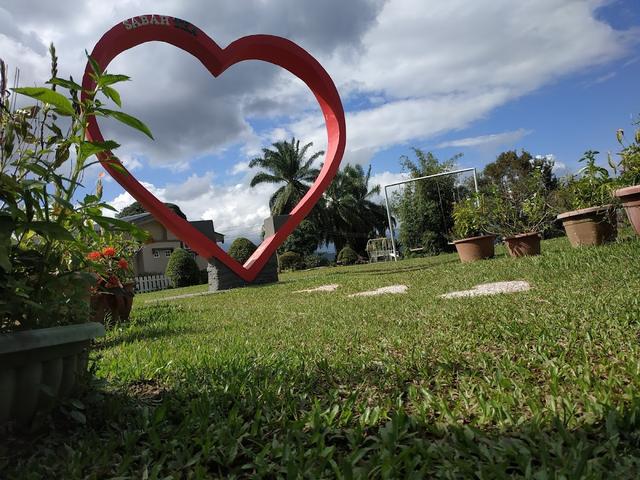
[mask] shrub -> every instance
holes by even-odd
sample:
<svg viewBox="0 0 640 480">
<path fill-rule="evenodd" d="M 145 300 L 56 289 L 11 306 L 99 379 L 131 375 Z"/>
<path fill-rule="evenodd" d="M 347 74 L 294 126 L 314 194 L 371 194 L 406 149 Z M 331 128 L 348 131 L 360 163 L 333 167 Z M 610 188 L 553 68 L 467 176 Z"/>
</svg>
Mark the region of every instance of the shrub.
<svg viewBox="0 0 640 480">
<path fill-rule="evenodd" d="M 597 151 L 590 150 L 585 152 L 583 157 L 579 161 L 584 162 L 585 166 L 580 169 L 578 177 L 573 176 L 568 179 L 565 187 L 567 191 L 570 208 L 574 210 L 609 204 L 613 202 L 613 191 L 615 187 L 614 179 L 610 176 L 609 171 L 605 168 L 597 165 L 596 160 Z"/>
<path fill-rule="evenodd" d="M 278 256 L 279 271 L 298 270 L 303 268 L 304 264 L 301 255 L 295 252 L 288 251 Z"/>
<path fill-rule="evenodd" d="M 486 233 L 488 225 L 488 220 L 486 208 L 486 203 L 484 199 L 481 195 L 474 195 L 456 203 L 453 210 L 454 225 L 452 233 L 456 239 L 462 239 L 482 235 Z"/>
<path fill-rule="evenodd" d="M 304 263 L 306 268 L 314 268 L 326 266 L 329 266 L 330 264 L 329 260 L 325 257 L 320 255 L 315 254 L 311 254 L 304 257 Z"/>
<path fill-rule="evenodd" d="M 237 237 L 232 243 L 229 249 L 228 254 L 237 261 L 241 264 L 244 264 L 254 252 L 258 248 L 255 244 L 248 239 L 243 237 Z"/>
<path fill-rule="evenodd" d="M 511 190 L 493 185 L 486 197 L 489 229 L 492 233 L 505 237 L 509 237 L 518 234 L 536 232 L 543 233 L 552 227 L 552 223 L 556 214 L 550 203 L 551 193 L 546 187 L 541 169 L 536 168 L 519 180 L 518 190 Z"/>
<path fill-rule="evenodd" d="M 347 265 L 351 265 L 356 263 L 359 258 L 357 252 L 347 245 L 338 253 L 337 260 L 337 264 Z"/>
<path fill-rule="evenodd" d="M 192 255 L 192 254 L 181 248 L 177 248 L 172 252 L 167 265 L 165 274 L 172 283 L 174 287 L 183 287 L 198 284 L 200 279 L 200 272 L 196 262 Z"/>
</svg>

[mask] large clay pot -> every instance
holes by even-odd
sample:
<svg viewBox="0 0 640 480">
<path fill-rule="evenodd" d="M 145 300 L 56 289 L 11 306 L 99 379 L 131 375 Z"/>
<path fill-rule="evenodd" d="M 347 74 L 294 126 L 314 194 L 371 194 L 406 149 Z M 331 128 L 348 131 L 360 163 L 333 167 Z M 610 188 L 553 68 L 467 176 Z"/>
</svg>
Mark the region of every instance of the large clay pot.
<svg viewBox="0 0 640 480">
<path fill-rule="evenodd" d="M 615 193 L 616 197 L 620 198 L 626 211 L 627 215 L 637 234 L 640 235 L 640 185 L 636 185 L 616 190 Z"/>
<path fill-rule="evenodd" d="M 591 246 L 600 245 L 615 240 L 617 233 L 617 227 L 616 210 L 613 205 L 605 205 L 577 210 L 563 213 L 557 216 L 557 219 L 562 221 L 564 227 L 568 238 L 573 247 L 584 246 Z"/>
<path fill-rule="evenodd" d="M 12 420 L 23 424 L 29 423 L 37 411 L 46 410 L 55 404 L 56 399 L 62 398 L 71 393 L 81 377 L 86 374 L 88 358 L 87 354 L 91 339 L 104 335 L 104 325 L 88 323 L 0 334 L 0 424 Z"/>
<path fill-rule="evenodd" d="M 466 263 L 494 257 L 495 251 L 495 235 L 483 235 L 454 241 L 453 243 L 455 246 L 462 263 Z"/>
<path fill-rule="evenodd" d="M 114 289 L 110 291 L 96 293 L 91 295 L 91 320 L 95 322 L 104 323 L 107 313 L 110 313 L 111 321 L 115 323 L 128 320 L 132 307 L 135 288 L 135 283 L 127 283 L 120 289 Z"/>
<path fill-rule="evenodd" d="M 531 233 L 526 233 L 504 238 L 504 243 L 509 254 L 513 257 L 534 256 L 540 254 L 540 247 L 541 237 L 538 232 L 533 232 Z"/>
</svg>

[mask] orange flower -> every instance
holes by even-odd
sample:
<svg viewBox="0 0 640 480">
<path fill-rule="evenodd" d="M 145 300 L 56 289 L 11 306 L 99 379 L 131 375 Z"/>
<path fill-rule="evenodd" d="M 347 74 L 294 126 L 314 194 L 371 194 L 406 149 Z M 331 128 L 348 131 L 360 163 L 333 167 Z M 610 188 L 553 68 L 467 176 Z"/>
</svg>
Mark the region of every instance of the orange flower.
<svg viewBox="0 0 640 480">
<path fill-rule="evenodd" d="M 96 251 L 92 251 L 87 254 L 87 258 L 90 260 L 95 261 L 99 261 L 102 256 L 102 254 L 100 252 Z"/>
<path fill-rule="evenodd" d="M 117 264 L 119 268 L 124 270 L 128 269 L 129 265 L 127 261 L 123 258 L 120 258 L 120 259 Z"/>
<path fill-rule="evenodd" d="M 116 253 L 116 252 L 115 248 L 111 247 L 106 247 L 102 250 L 102 254 L 106 257 L 113 257 Z"/>
</svg>

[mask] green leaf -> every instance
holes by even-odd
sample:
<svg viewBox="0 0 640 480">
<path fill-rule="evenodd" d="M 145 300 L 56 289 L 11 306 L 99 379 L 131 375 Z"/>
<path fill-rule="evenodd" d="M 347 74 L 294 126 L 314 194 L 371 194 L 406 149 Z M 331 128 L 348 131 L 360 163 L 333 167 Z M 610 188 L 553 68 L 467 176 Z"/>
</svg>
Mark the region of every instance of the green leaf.
<svg viewBox="0 0 640 480">
<path fill-rule="evenodd" d="M 91 66 L 93 71 L 96 76 L 101 76 L 103 72 L 101 68 L 94 58 L 88 54 L 85 49 L 85 53 Z"/>
<path fill-rule="evenodd" d="M 55 77 L 46 82 L 48 84 L 57 85 L 67 89 L 72 90 L 82 91 L 82 86 L 70 80 L 66 80 L 61 78 Z"/>
<path fill-rule="evenodd" d="M 103 74 L 99 79 L 98 86 L 106 86 L 114 84 L 119 82 L 126 81 L 130 80 L 130 77 L 126 75 L 114 74 Z"/>
<path fill-rule="evenodd" d="M 142 122 L 136 118 L 123 112 L 108 109 L 100 108 L 98 111 L 104 115 L 115 119 L 131 127 L 140 131 L 146 135 L 153 140 L 153 135 L 147 126 Z"/>
<path fill-rule="evenodd" d="M 61 114 L 70 115 L 74 115 L 75 112 L 71 102 L 64 96 L 47 88 L 41 87 L 21 87 L 11 89 L 17 93 L 36 99 L 46 104 L 54 106 Z"/>
<path fill-rule="evenodd" d="M 60 225 L 56 223 L 49 222 L 43 221 L 35 221 L 35 222 L 26 223 L 25 227 L 38 233 L 48 238 L 62 240 L 70 241 L 74 241 L 74 239 L 70 232 Z"/>
<path fill-rule="evenodd" d="M 81 424 L 86 424 L 86 416 L 81 412 L 77 410 L 71 410 L 70 415 L 74 420 Z"/>
<path fill-rule="evenodd" d="M 85 141 L 81 142 L 79 149 L 78 160 L 83 161 L 87 158 L 98 153 L 114 149 L 119 147 L 120 145 L 113 141 L 108 140 L 103 142 L 97 142 Z"/>
<path fill-rule="evenodd" d="M 106 86 L 102 87 L 102 92 L 121 108 L 121 100 L 120 95 L 116 90 L 110 87 Z"/>
</svg>

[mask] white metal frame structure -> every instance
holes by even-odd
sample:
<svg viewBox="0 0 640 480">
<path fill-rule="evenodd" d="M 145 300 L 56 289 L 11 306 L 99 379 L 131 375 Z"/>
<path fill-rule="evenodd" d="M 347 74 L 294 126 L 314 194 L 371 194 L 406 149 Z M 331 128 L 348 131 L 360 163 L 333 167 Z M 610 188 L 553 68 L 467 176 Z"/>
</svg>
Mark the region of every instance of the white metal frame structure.
<svg viewBox="0 0 640 480">
<path fill-rule="evenodd" d="M 466 168 L 457 170 L 444 172 L 406 180 L 385 185 L 384 187 L 385 201 L 389 227 L 394 260 L 397 261 L 398 258 L 395 241 L 393 225 L 391 218 L 387 188 L 395 186 L 410 183 L 418 181 L 442 176 L 458 174 L 471 171 L 473 172 L 474 186 L 476 194 L 478 193 L 478 188 L 477 177 L 475 168 Z"/>
</svg>

